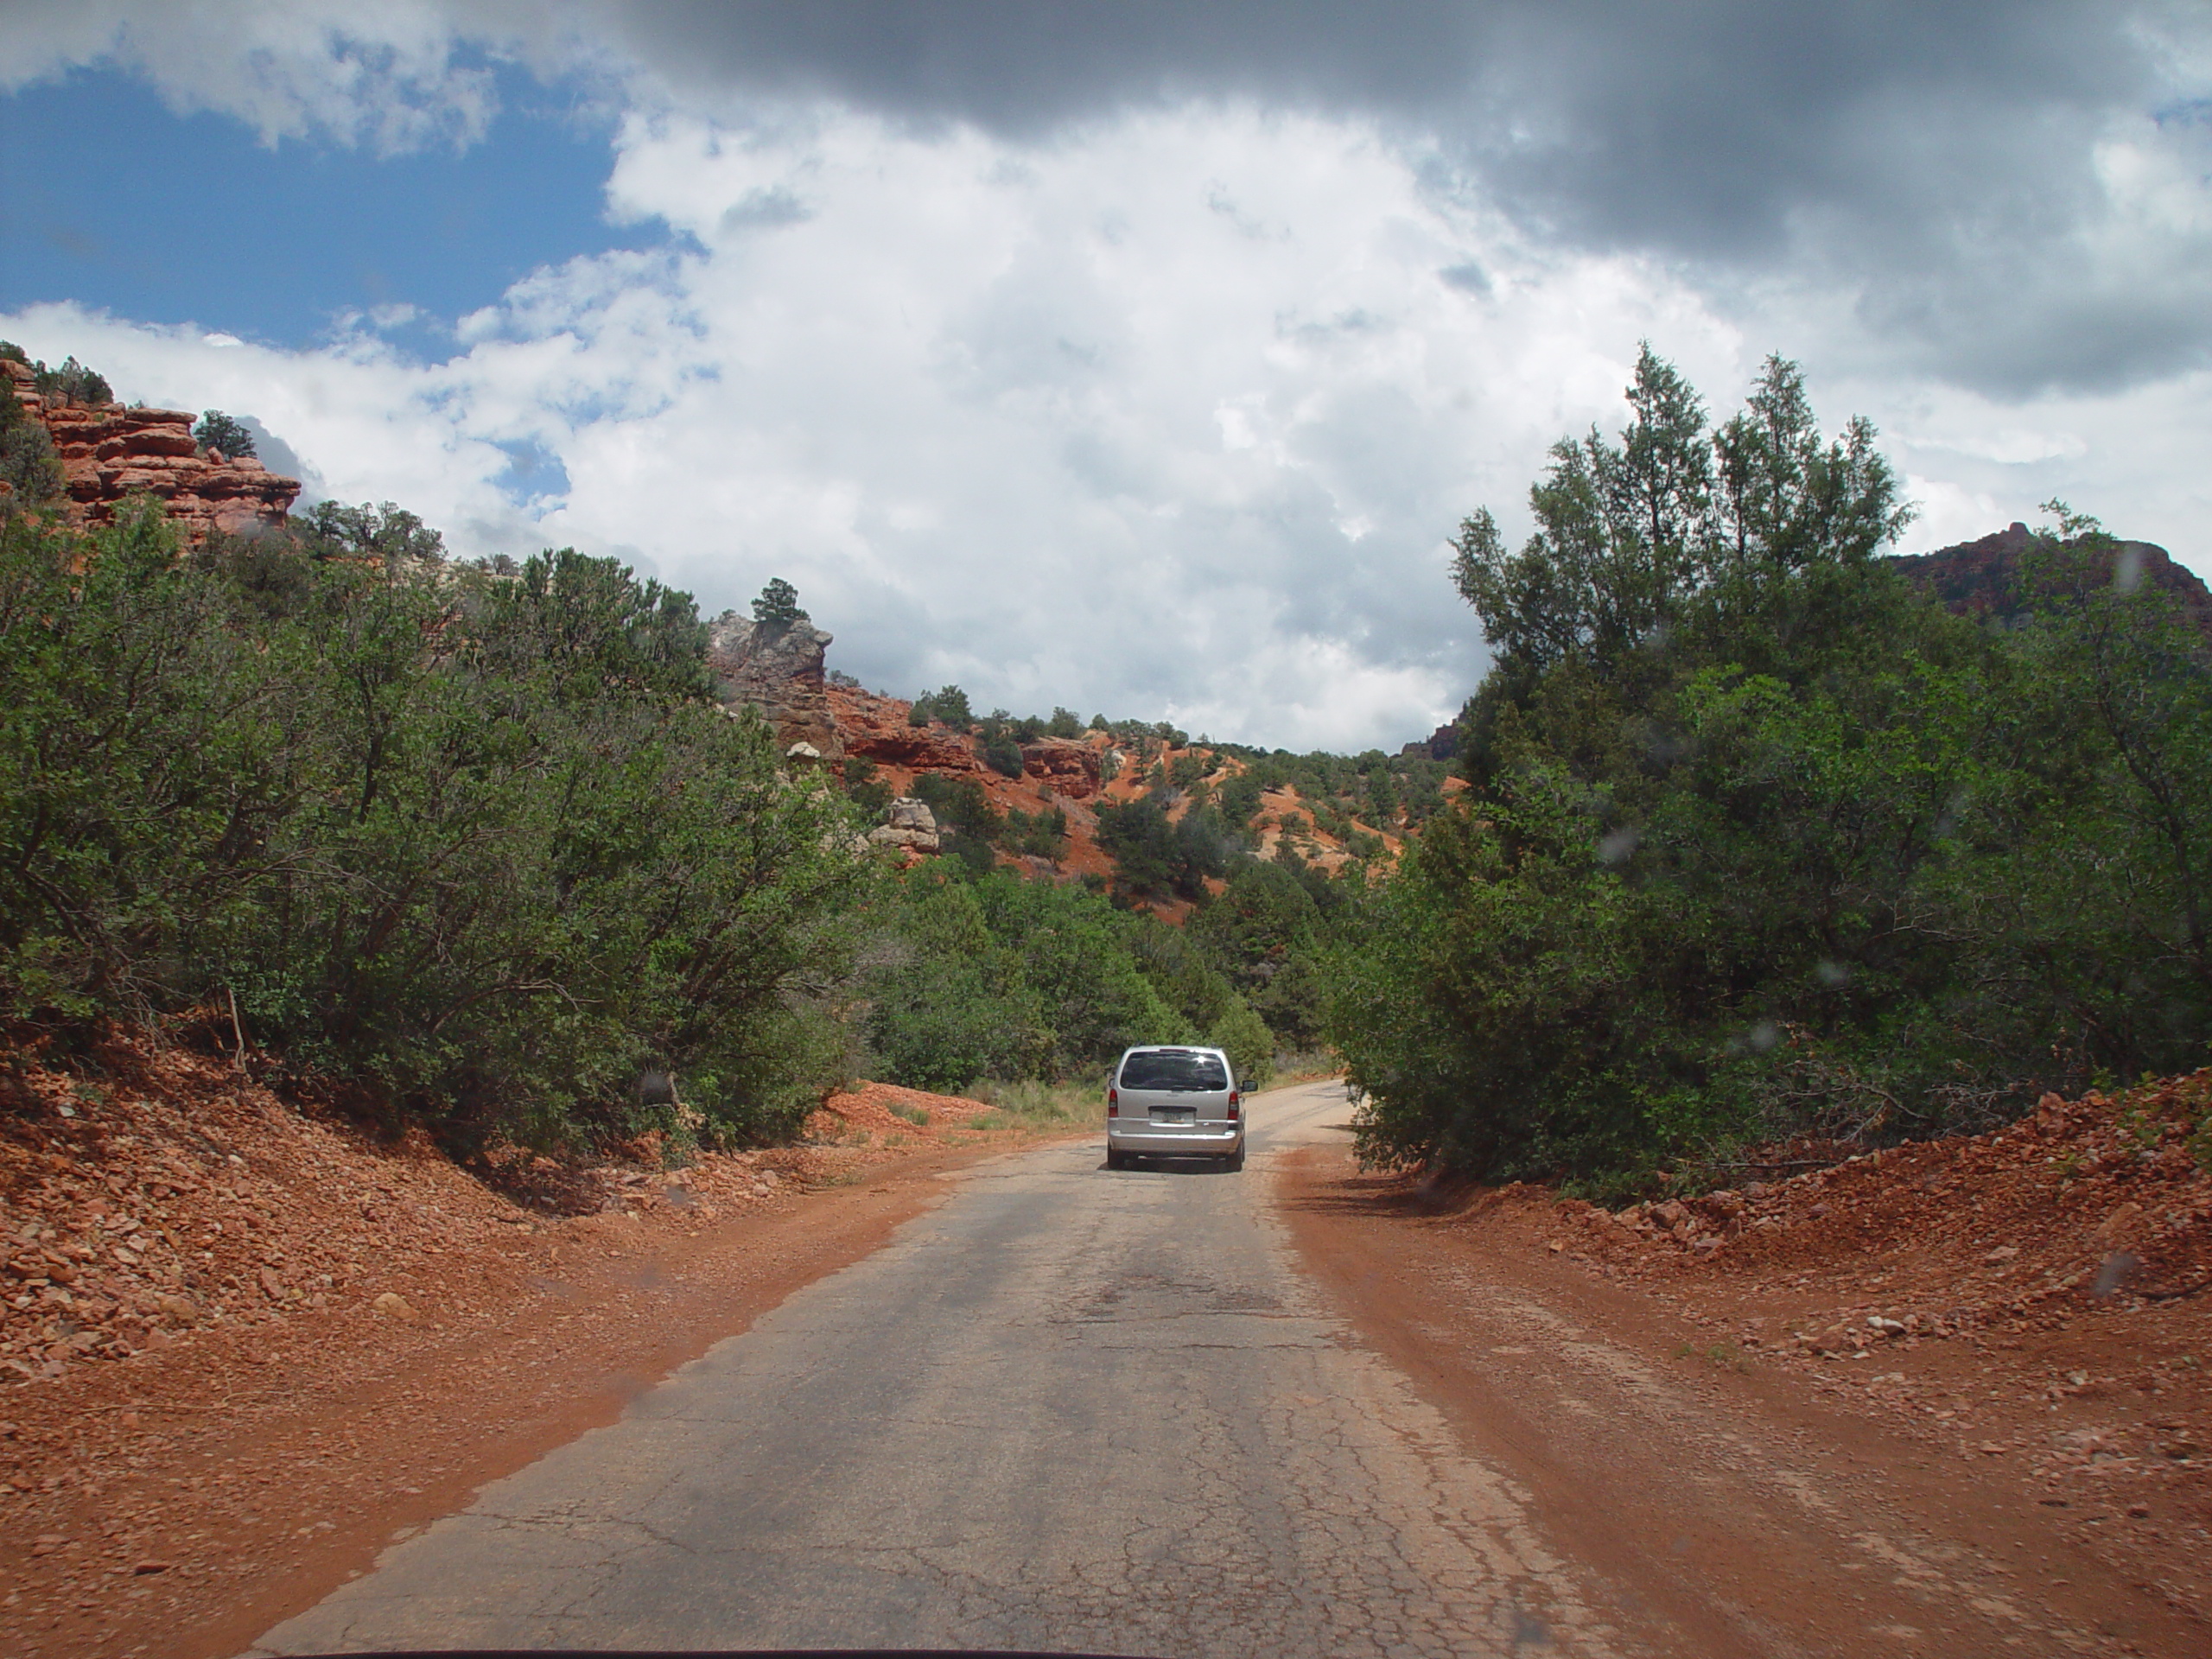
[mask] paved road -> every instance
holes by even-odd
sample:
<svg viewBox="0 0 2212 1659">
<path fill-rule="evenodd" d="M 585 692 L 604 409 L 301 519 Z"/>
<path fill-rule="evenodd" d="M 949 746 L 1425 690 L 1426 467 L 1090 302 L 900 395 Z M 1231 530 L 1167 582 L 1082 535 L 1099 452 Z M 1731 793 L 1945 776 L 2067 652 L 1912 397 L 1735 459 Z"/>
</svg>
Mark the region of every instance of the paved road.
<svg viewBox="0 0 2212 1659">
<path fill-rule="evenodd" d="M 263 1637 L 261 1655 L 404 1647 L 980 1647 L 1189 1656 L 1611 1653 L 1624 1649 L 1580 1576 L 1553 1555 L 1514 1484 L 1461 1452 L 1444 1421 L 1317 1303 L 1264 1203 L 1270 1154 L 1342 1131 L 1342 1090 L 1325 1084 L 1274 1091 L 1254 1101 L 1251 1166 L 1241 1176 L 1194 1167 L 1107 1173 L 1097 1145 L 1054 1147 L 962 1173 L 950 1198 L 873 1256 L 812 1286 L 636 1402 L 625 1417 L 483 1491 L 474 1506 L 389 1551 L 378 1569 Z"/>
</svg>

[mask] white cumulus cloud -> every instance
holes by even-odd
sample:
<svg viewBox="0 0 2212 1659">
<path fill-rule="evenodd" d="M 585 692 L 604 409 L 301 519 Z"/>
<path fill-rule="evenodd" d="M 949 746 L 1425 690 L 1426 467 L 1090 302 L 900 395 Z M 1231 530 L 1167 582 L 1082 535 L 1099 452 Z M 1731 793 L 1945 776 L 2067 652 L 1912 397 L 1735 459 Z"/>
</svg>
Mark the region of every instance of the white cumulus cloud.
<svg viewBox="0 0 2212 1659">
<path fill-rule="evenodd" d="M 1292 747 L 1396 746 L 1451 715 L 1484 670 L 1478 626 L 1446 581 L 1446 537 L 1480 504 L 1523 527 L 1525 490 L 1554 438 L 1617 420 L 1637 341 L 1648 338 L 1726 410 L 1771 349 L 1802 359 L 1827 423 L 1869 413 L 1924 506 L 1914 547 L 1986 533 L 2055 493 L 2203 565 L 2212 384 L 2185 361 L 2152 378 L 2013 395 L 1955 384 L 1892 349 L 1850 273 L 1784 272 L 1724 283 L 1671 257 L 1559 243 L 1506 213 L 1402 125 L 1365 114 L 1219 99 L 1129 105 L 1036 137 L 785 100 L 717 117 L 656 100 L 623 118 L 606 194 L 612 216 L 669 226 L 665 247 L 585 257 L 531 273 L 489 308 L 428 331 L 450 355 L 426 363 L 387 340 L 416 315 L 359 315 L 321 346 L 296 352 L 49 305 L 0 320 L 32 352 L 94 362 L 127 397 L 249 415 L 296 452 L 319 493 L 410 505 L 465 556 L 567 544 L 628 558 L 721 609 L 783 575 L 839 641 L 832 663 L 902 694 L 957 680 L 981 706 L 1172 718 L 1195 732 Z M 192 91 L 280 134 L 322 130 L 391 144 L 473 130 L 489 96 L 425 10 L 357 50 L 334 9 L 243 8 L 239 28 L 291 45 L 290 69 L 262 85 L 246 52 Z M 151 10 L 92 8 L 46 58 L 192 62 L 214 33 Z M 2201 199 L 2157 145 L 2103 158 L 2131 224 L 2194 238 Z"/>
</svg>

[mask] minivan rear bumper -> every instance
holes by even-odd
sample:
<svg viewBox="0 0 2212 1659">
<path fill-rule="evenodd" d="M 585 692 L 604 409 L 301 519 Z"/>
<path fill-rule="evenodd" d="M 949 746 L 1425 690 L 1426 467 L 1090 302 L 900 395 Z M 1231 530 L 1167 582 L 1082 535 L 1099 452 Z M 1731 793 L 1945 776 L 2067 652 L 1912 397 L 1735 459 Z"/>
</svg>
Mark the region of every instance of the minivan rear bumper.
<svg viewBox="0 0 2212 1659">
<path fill-rule="evenodd" d="M 1166 1128 L 1123 1128 L 1109 1123 L 1107 1143 L 1111 1150 L 1156 1156 L 1225 1156 L 1235 1153 L 1242 1139 L 1241 1127 L 1220 1132 Z"/>
</svg>

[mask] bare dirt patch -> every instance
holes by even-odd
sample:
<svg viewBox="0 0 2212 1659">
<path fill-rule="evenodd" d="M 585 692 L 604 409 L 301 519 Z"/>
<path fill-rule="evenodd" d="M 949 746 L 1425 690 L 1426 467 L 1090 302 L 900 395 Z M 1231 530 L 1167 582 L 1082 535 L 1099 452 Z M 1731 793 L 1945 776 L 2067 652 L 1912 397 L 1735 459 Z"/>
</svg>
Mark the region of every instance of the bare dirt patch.
<svg viewBox="0 0 2212 1659">
<path fill-rule="evenodd" d="M 2185 1145 L 2209 1079 L 2200 1075 L 2114 1101 L 2047 1102 L 2036 1118 L 1996 1134 L 1917 1145 L 1731 1193 L 1609 1214 L 1532 1187 L 1457 1192 L 1356 1169 L 1345 1155 L 1315 1150 L 1293 1160 L 1284 1198 L 1299 1245 L 1354 1321 L 1538 1495 L 1568 1542 L 1706 1630 L 1714 1650 L 1970 1654 L 1998 1650 L 2202 1653 L 2212 1638 L 2211 1310 L 2206 1305 L 2209 1183 Z"/>
<path fill-rule="evenodd" d="M 52 1068 L 16 1055 L 0 1122 L 0 1650 L 13 1655 L 225 1656 L 368 1566 L 391 1539 L 466 1503 L 473 1490 L 620 1413 L 626 1401 L 804 1284 L 867 1254 L 942 1190 L 938 1174 L 1038 1137 L 1016 1128 L 976 1129 L 982 1103 L 869 1086 L 826 1103 L 813 1145 L 696 1159 L 680 1169 L 637 1163 L 539 1173 L 581 1216 L 527 1209 L 474 1179 L 419 1140 L 384 1147 L 345 1122 L 302 1114 L 218 1058 L 117 1043 L 79 1068 Z"/>
</svg>

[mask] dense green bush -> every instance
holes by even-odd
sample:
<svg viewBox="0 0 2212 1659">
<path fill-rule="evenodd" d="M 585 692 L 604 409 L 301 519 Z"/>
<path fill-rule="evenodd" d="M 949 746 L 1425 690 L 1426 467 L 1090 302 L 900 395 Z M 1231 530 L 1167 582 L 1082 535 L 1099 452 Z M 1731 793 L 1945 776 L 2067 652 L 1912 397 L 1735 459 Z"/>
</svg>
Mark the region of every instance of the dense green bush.
<svg viewBox="0 0 2212 1659">
<path fill-rule="evenodd" d="M 925 694 L 915 700 L 910 709 L 909 722 L 915 726 L 924 726 L 933 721 L 942 721 L 964 733 L 976 723 L 966 692 L 956 684 L 948 684 L 936 691 Z"/>
<path fill-rule="evenodd" d="M 1008 810 L 1004 828 L 1000 835 L 999 844 L 1009 852 L 1058 861 L 1068 840 L 1067 817 L 1065 810 L 1055 807 L 1030 815 L 1017 809 Z"/>
<path fill-rule="evenodd" d="M 351 505 L 327 499 L 317 502 L 294 517 L 293 529 L 299 548 L 311 556 L 382 560 L 392 564 L 411 560 L 434 563 L 444 558 L 442 533 L 425 525 L 417 516 L 389 502 Z"/>
<path fill-rule="evenodd" d="M 849 753 L 843 763 L 842 775 L 847 798 L 863 818 L 872 823 L 880 819 L 893 798 L 891 786 L 881 779 L 874 764 L 865 757 Z"/>
<path fill-rule="evenodd" d="M 990 802 L 982 785 L 972 779 L 956 779 L 927 772 L 916 775 L 913 786 L 916 797 L 929 805 L 940 830 L 987 845 L 995 842 L 1004 831 L 1005 820 Z"/>
<path fill-rule="evenodd" d="M 208 410 L 194 427 L 193 435 L 204 447 L 231 460 L 257 457 L 257 447 L 251 431 L 243 423 L 220 410 Z"/>
<path fill-rule="evenodd" d="M 1321 1042 L 1323 1020 L 1322 982 L 1316 958 L 1327 934 L 1325 919 L 1309 885 L 1286 862 L 1251 861 L 1237 872 L 1219 897 L 1190 919 L 1187 931 L 1204 954 L 1277 1038 L 1291 1047 L 1308 1050 Z"/>
<path fill-rule="evenodd" d="M 0 531 L 0 1010 L 40 1024 L 165 1014 L 233 997 L 249 1038 L 297 1065 L 353 1084 L 393 1122 L 424 1122 L 463 1153 L 499 1135 L 541 1144 L 630 1133 L 668 1111 L 634 1104 L 642 1071 L 673 1072 L 702 1133 L 725 1137 L 772 1134 L 796 1122 L 843 1061 L 831 1007 L 869 866 L 844 849 L 852 820 L 830 792 L 779 782 L 771 735 L 701 701 L 700 631 L 688 599 L 569 551 L 529 561 L 513 582 L 421 562 L 309 557 L 281 539 L 213 543 L 188 559 L 150 504 L 85 542 L 12 517 Z"/>
<path fill-rule="evenodd" d="M 67 486 L 64 470 L 44 424 L 26 412 L 13 394 L 0 394 L 0 480 L 10 486 L 9 493 L 0 499 L 8 507 L 41 505 L 60 497 Z"/>
<path fill-rule="evenodd" d="M 867 977 L 866 1038 L 886 1077 L 909 1086 L 948 1091 L 968 1089 L 980 1079 L 1054 1078 L 1089 1073 L 1134 1041 L 1168 1040 L 1182 1029 L 1137 969 L 1123 942 L 1127 921 L 1083 887 L 1025 882 L 1001 870 L 964 880 L 938 860 L 910 873 L 880 917 L 875 968 Z"/>
<path fill-rule="evenodd" d="M 868 1000 L 863 1029 L 878 1074 L 903 1085 L 940 1092 L 960 1092 L 982 1077 L 1016 1078 L 1037 1075 L 1047 1067 L 1053 1037 L 1037 999 L 1022 980 L 1019 960 L 993 940 L 972 885 L 945 874 L 940 860 L 906 877 L 899 900 L 886 912 L 874 955 L 878 964 L 864 981 Z"/>
<path fill-rule="evenodd" d="M 785 632 L 798 622 L 810 620 L 808 613 L 799 607 L 795 585 L 779 577 L 771 579 L 751 605 L 757 626 L 772 632 Z"/>
<path fill-rule="evenodd" d="M 112 388 L 105 377 L 69 356 L 59 368 L 49 369 L 42 360 L 35 361 L 26 359 L 20 346 L 0 340 L 0 354 L 27 364 L 33 371 L 33 384 L 36 391 L 49 402 L 74 406 L 101 405 L 113 402 Z"/>
<path fill-rule="evenodd" d="M 1234 858 L 1248 850 L 1245 839 L 1229 826 L 1215 808 L 1193 806 L 1173 820 L 1157 795 L 1148 794 L 1123 805 L 1102 801 L 1096 810 L 1098 844 L 1116 861 L 1116 892 L 1126 901 L 1175 899 L 1200 901 L 1207 893 L 1206 880 L 1226 875 Z"/>
<path fill-rule="evenodd" d="M 1226 1048 L 1245 1080 L 1264 1082 L 1276 1044 L 1274 1035 L 1207 957 L 1179 931 L 1145 914 L 1118 910 L 1084 885 L 1026 880 L 1004 868 L 972 875 L 955 861 L 938 860 L 908 873 L 877 913 L 871 969 L 864 977 L 866 1039 L 882 1075 L 910 1086 L 946 1090 L 970 1089 L 982 1080 L 1095 1078 L 1127 1046 L 1154 1042 L 1205 1042 Z"/>
<path fill-rule="evenodd" d="M 1990 631 L 1947 613 L 1872 555 L 1903 518 L 1864 423 L 1823 442 L 1791 365 L 1772 361 L 1745 412 L 1710 434 L 1689 389 L 1647 353 L 1624 439 L 1561 445 L 1532 497 L 1539 532 L 1511 556 L 1482 513 L 1464 531 L 1458 578 L 1500 655 L 1468 714 L 1470 804 L 1437 813 L 1332 957 L 1330 1027 L 1363 1089 L 1362 1150 L 1385 1163 L 1435 1160 L 1480 1174 L 1629 1181 L 1661 1162 L 1800 1133 L 1870 1141 L 2001 1120 L 2049 1089 L 2202 1065 L 2212 1029 L 2212 965 L 2202 926 L 2212 890 L 2212 686 L 2203 646 L 2158 593 L 2114 582 L 2115 549 L 2094 524 L 2066 516 L 2029 565 L 2027 628 Z"/>
</svg>

